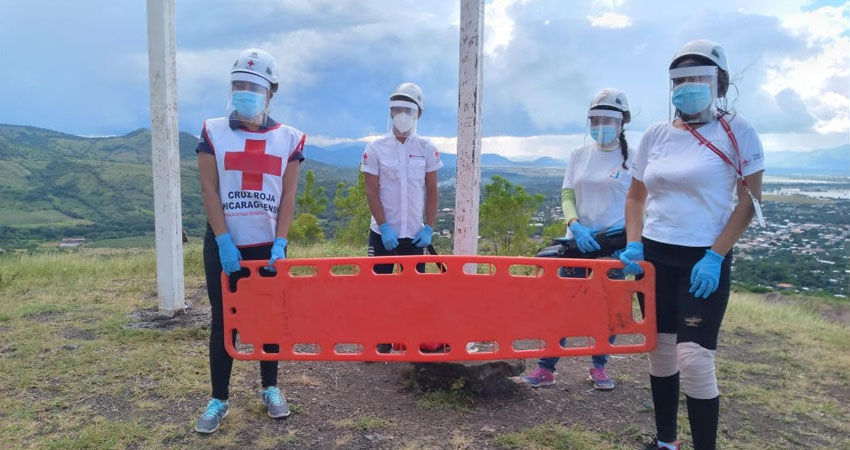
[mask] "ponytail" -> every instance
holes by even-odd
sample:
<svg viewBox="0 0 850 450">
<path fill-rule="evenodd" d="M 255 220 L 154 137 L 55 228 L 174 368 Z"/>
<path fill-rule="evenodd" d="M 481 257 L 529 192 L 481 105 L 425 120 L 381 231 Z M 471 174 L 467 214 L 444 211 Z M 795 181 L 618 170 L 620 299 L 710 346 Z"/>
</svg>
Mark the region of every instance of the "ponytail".
<svg viewBox="0 0 850 450">
<path fill-rule="evenodd" d="M 628 145 L 625 136 L 624 131 L 621 131 L 619 138 L 621 152 L 623 157 L 623 161 L 622 165 L 623 169 L 629 170 L 626 164 L 628 157 Z"/>
</svg>

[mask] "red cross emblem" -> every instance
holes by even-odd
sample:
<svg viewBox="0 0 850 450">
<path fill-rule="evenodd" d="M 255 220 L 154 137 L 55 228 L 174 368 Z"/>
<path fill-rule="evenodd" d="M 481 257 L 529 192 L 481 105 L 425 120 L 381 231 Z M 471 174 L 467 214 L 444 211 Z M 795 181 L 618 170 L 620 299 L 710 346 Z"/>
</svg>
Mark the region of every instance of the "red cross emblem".
<svg viewBox="0 0 850 450">
<path fill-rule="evenodd" d="M 260 191 L 263 187 L 263 175 L 268 174 L 276 176 L 280 176 L 282 167 L 282 157 L 265 154 L 266 140 L 255 140 L 247 139 L 245 143 L 245 147 L 244 151 L 238 151 L 226 152 L 224 164 L 226 170 L 237 170 L 242 172 L 242 190 L 249 190 Z"/>
<path fill-rule="evenodd" d="M 253 68 L 254 63 L 253 60 L 249 60 L 247 64 L 248 64 L 249 68 Z"/>
</svg>

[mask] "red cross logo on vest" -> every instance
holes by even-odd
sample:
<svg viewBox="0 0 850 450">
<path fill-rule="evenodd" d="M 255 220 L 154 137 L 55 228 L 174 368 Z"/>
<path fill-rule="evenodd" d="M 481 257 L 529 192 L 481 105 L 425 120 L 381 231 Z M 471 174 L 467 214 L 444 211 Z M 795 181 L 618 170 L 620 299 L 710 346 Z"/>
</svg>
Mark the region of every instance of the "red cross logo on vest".
<svg viewBox="0 0 850 450">
<path fill-rule="evenodd" d="M 244 151 L 240 151 L 226 152 L 224 164 L 226 170 L 238 170 L 242 172 L 242 190 L 249 190 L 260 191 L 263 187 L 263 175 L 268 174 L 276 176 L 280 176 L 282 167 L 282 157 L 265 154 L 266 140 L 255 140 L 247 139 L 245 143 L 245 147 Z"/>
</svg>

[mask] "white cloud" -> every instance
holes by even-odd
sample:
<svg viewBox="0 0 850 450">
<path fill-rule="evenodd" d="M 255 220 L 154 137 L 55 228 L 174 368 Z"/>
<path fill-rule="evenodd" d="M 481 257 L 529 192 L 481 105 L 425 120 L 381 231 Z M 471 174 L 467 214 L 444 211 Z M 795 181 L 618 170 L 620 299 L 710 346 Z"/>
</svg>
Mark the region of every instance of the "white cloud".
<svg viewBox="0 0 850 450">
<path fill-rule="evenodd" d="M 838 7 L 825 6 L 815 10 L 789 15 L 783 21 L 782 25 L 792 33 L 805 39 L 810 52 L 803 57 L 789 57 L 781 59 L 767 68 L 764 89 L 774 95 L 785 90 L 791 89 L 799 94 L 804 105 L 817 118 L 813 128 L 820 133 L 850 132 L 850 49 L 850 39 L 847 32 L 848 19 L 850 19 L 850 2 Z"/>
<path fill-rule="evenodd" d="M 629 16 L 612 12 L 605 12 L 605 13 L 594 15 L 590 15 L 586 16 L 592 27 L 616 29 L 629 27 L 633 24 Z"/>
</svg>

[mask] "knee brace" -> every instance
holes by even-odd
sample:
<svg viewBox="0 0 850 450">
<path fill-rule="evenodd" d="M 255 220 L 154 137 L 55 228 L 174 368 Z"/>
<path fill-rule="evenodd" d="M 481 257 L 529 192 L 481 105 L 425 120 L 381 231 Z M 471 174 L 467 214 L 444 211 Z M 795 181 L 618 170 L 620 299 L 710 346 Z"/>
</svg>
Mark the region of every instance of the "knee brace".
<svg viewBox="0 0 850 450">
<path fill-rule="evenodd" d="M 658 333 L 657 338 L 657 345 L 654 351 L 649 353 L 650 371 L 650 375 L 658 377 L 668 377 L 673 375 L 679 371 L 676 345 L 677 335 L 672 333 Z"/>
<path fill-rule="evenodd" d="M 680 380 L 687 396 L 697 399 L 713 399 L 719 395 L 715 371 L 715 351 L 707 349 L 694 342 L 684 342 L 677 345 L 679 363 L 680 367 Z"/>
</svg>

